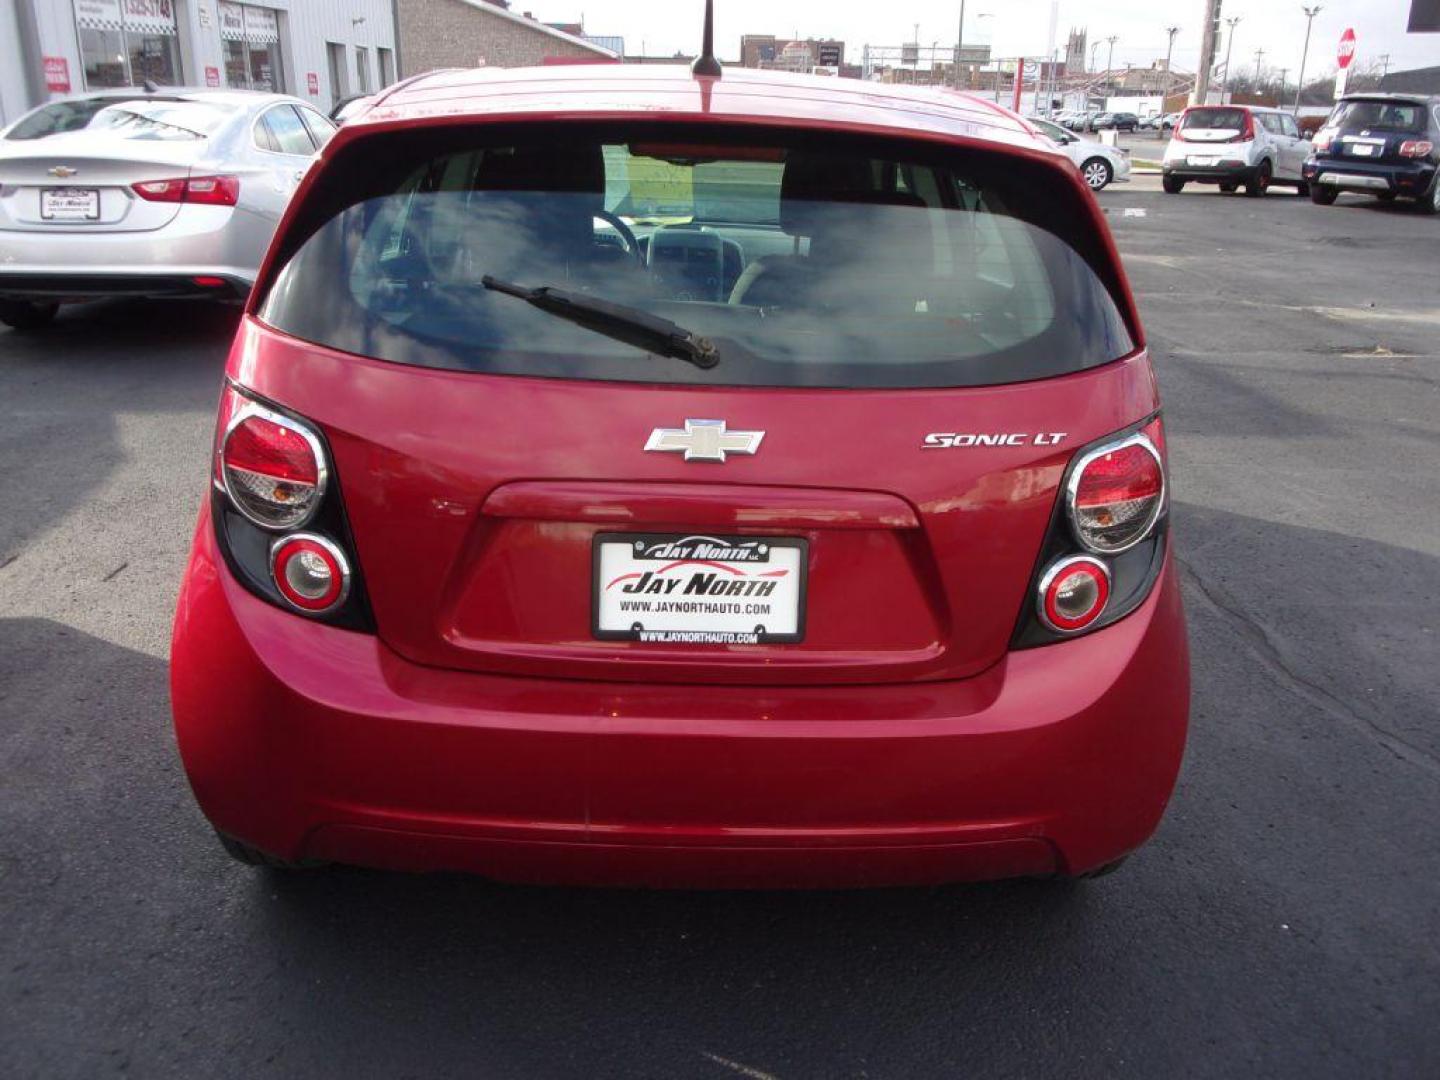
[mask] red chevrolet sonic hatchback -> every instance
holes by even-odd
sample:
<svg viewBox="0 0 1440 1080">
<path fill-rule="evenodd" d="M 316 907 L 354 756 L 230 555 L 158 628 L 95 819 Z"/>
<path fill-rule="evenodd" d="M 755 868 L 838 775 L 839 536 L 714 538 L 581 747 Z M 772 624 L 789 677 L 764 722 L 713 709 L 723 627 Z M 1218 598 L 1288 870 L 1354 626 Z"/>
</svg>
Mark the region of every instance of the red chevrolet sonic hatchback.
<svg viewBox="0 0 1440 1080">
<path fill-rule="evenodd" d="M 229 356 L 206 504 L 177 606 L 172 703 L 182 758 L 200 804 L 234 856 L 270 866 L 329 861 L 395 868 L 468 870 L 508 880 L 744 886 L 881 884 L 1105 871 L 1153 831 L 1174 785 L 1188 721 L 1188 650 L 1168 531 L 1165 448 L 1156 383 L 1133 301 L 1101 213 L 1073 165 L 1011 114 L 963 95 L 743 70 L 699 78 L 683 67 L 577 67 L 431 74 L 400 85 L 328 143 L 279 229 Z"/>
</svg>

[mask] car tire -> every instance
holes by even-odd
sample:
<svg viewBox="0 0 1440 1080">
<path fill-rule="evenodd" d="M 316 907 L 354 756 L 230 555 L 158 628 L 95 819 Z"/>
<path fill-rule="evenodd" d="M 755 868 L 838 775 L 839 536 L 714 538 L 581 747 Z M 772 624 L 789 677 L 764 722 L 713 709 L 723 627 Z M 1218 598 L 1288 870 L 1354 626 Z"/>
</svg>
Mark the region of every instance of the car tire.
<svg viewBox="0 0 1440 1080">
<path fill-rule="evenodd" d="M 1093 191 L 1101 191 L 1113 181 L 1113 169 L 1107 160 L 1100 157 L 1095 157 L 1085 161 L 1081 167 L 1081 173 L 1088 187 Z"/>
<path fill-rule="evenodd" d="M 1310 186 L 1309 195 L 1312 202 L 1317 205 L 1329 206 L 1335 203 L 1339 193 L 1334 189 L 1318 185 Z"/>
<path fill-rule="evenodd" d="M 1183 191 L 1186 182 L 1183 180 L 1166 176 L 1162 178 L 1162 187 L 1164 192 L 1168 194 L 1178 194 Z"/>
<path fill-rule="evenodd" d="M 36 330 L 49 324 L 54 318 L 58 310 L 58 304 L 42 304 L 25 301 L 7 300 L 0 300 L 0 323 L 20 331 Z"/>
<path fill-rule="evenodd" d="M 288 861 L 271 855 L 217 831 L 216 835 L 224 851 L 236 861 L 249 866 L 260 867 L 275 870 L 297 870 L 314 868 L 325 864 L 311 861 L 303 862 Z"/>
<path fill-rule="evenodd" d="M 1429 193 L 1417 201 L 1421 212 L 1433 215 L 1440 214 L 1440 172 L 1437 172 Z"/>
<path fill-rule="evenodd" d="M 1267 159 L 1260 163 L 1253 172 L 1251 176 L 1245 183 L 1245 193 L 1247 197 L 1256 198 L 1264 195 L 1268 190 L 1272 176 L 1272 167 Z"/>
</svg>

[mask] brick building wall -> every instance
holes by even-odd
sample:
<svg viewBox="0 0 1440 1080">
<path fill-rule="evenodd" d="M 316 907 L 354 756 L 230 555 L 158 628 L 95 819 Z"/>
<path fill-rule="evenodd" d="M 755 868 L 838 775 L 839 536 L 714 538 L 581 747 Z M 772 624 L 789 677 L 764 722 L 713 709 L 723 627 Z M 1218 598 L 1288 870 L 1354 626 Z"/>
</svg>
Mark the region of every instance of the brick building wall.
<svg viewBox="0 0 1440 1080">
<path fill-rule="evenodd" d="M 400 34 L 400 57 L 405 77 L 440 67 L 516 67 L 538 65 L 547 57 L 601 60 L 611 55 L 534 21 L 494 7 L 481 0 L 396 0 Z"/>
</svg>

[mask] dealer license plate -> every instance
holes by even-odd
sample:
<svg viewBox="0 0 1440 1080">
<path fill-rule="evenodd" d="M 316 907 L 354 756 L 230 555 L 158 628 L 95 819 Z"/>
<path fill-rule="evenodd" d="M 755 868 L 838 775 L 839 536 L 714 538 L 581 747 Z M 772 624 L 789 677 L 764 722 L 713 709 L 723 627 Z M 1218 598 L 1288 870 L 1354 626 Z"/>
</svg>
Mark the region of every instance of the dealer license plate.
<svg viewBox="0 0 1440 1080">
<path fill-rule="evenodd" d="M 792 643 L 803 640 L 808 542 L 801 538 L 667 534 L 608 533 L 595 536 L 593 551 L 593 635 L 601 640 L 626 640 L 670 644 L 714 645 Z"/>
<path fill-rule="evenodd" d="M 99 191 L 95 189 L 61 188 L 47 188 L 40 191 L 40 213 L 43 220 L 75 221 L 98 220 L 100 215 L 99 202 Z"/>
<path fill-rule="evenodd" d="M 1217 159 L 1213 158 L 1194 156 L 1187 157 L 1187 164 L 1192 167 L 1206 167 L 1214 165 Z"/>
</svg>

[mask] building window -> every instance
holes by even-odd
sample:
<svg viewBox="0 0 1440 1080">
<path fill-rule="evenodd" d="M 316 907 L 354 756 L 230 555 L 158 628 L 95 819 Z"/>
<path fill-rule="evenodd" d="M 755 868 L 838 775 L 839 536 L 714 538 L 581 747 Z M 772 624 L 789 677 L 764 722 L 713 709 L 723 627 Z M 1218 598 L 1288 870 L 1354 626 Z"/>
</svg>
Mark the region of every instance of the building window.
<svg viewBox="0 0 1440 1080">
<path fill-rule="evenodd" d="M 362 46 L 356 46 L 355 52 L 357 75 L 357 92 L 366 95 L 369 91 L 369 71 L 368 50 Z"/>
<path fill-rule="evenodd" d="M 221 2 L 218 8 L 227 85 L 233 88 L 282 93 L 285 87 L 277 12 L 273 9 L 251 5 Z"/>
<path fill-rule="evenodd" d="M 328 70 L 332 102 L 333 105 L 348 96 L 348 81 L 346 77 L 346 59 L 344 45 L 327 41 L 326 47 Z"/>
<path fill-rule="evenodd" d="M 158 85 L 173 86 L 183 83 L 173 0 L 72 0 L 82 58 L 85 86 L 91 88 L 141 85 L 148 80 Z"/>
<path fill-rule="evenodd" d="M 396 78 L 394 66 L 393 50 L 382 47 L 377 47 L 377 57 L 379 65 L 380 81 L 382 88 L 393 84 Z"/>
</svg>

